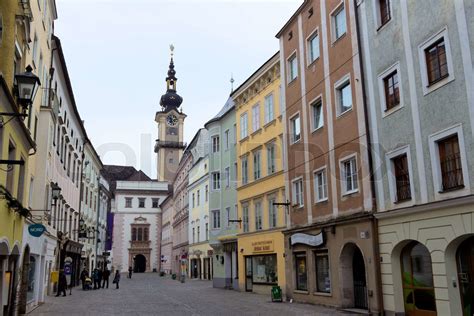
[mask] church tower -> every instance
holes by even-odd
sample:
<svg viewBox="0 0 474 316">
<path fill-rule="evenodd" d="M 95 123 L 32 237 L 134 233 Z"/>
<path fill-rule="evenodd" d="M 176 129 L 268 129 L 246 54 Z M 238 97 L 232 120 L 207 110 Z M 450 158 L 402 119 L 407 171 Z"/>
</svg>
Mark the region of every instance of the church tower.
<svg viewBox="0 0 474 316">
<path fill-rule="evenodd" d="M 174 62 L 173 60 L 174 48 L 171 44 L 171 59 L 168 72 L 168 76 L 166 77 L 167 89 L 166 93 L 160 99 L 161 111 L 156 112 L 155 120 L 158 124 L 158 138 L 155 147 L 155 153 L 157 153 L 157 169 L 158 181 L 167 181 L 171 183 L 176 175 L 177 169 L 185 147 L 183 140 L 183 127 L 186 116 L 180 108 L 183 101 L 183 98 L 177 94 L 176 83 L 177 83 L 176 72 L 174 69 Z"/>
</svg>

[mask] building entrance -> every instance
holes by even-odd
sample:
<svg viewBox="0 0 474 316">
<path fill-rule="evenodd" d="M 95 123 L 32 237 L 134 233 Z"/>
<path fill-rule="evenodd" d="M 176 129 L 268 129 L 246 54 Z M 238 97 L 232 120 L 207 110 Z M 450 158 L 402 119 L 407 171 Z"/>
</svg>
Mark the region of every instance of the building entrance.
<svg viewBox="0 0 474 316">
<path fill-rule="evenodd" d="M 463 312 L 463 316 L 470 316 L 474 314 L 474 236 L 464 241 L 459 247 L 456 255 L 457 259 L 458 272 L 459 286 L 461 297 Z"/>
<path fill-rule="evenodd" d="M 139 254 L 135 256 L 134 261 L 134 272 L 137 273 L 142 273 L 146 271 L 146 258 L 144 255 L 140 254 Z"/>
</svg>

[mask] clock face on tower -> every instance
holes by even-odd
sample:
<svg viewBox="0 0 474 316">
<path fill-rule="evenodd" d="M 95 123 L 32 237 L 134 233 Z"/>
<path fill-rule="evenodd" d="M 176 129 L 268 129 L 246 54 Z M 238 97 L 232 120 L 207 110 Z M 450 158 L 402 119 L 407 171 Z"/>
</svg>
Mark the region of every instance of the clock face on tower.
<svg viewBox="0 0 474 316">
<path fill-rule="evenodd" d="M 178 121 L 178 118 L 173 114 L 171 114 L 166 117 L 166 122 L 168 125 L 173 127 L 177 125 Z"/>
</svg>

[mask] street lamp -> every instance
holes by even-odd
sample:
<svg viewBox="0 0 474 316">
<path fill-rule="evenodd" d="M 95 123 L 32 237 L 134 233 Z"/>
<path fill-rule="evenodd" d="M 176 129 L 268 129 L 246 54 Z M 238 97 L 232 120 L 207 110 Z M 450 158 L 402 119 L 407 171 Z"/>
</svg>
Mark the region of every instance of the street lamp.
<svg viewBox="0 0 474 316">
<path fill-rule="evenodd" d="M 51 205 L 56 206 L 57 202 L 57 201 L 60 197 L 61 189 L 57 183 L 51 183 L 52 194 L 53 204 Z"/>
<path fill-rule="evenodd" d="M 32 68 L 29 64 L 26 69 L 26 72 L 15 75 L 15 85 L 17 89 L 18 97 L 18 101 L 23 108 L 23 113 L 27 110 L 29 105 L 33 103 L 35 97 L 39 87 L 41 85 L 40 80 L 36 75 L 32 73 Z"/>
</svg>

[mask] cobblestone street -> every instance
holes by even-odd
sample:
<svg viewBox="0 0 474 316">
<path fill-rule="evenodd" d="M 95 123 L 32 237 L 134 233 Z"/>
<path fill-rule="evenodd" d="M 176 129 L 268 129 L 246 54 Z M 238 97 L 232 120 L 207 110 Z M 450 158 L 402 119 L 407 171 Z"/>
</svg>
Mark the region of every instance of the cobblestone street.
<svg viewBox="0 0 474 316">
<path fill-rule="evenodd" d="M 211 282 L 203 281 L 188 281 L 184 284 L 169 278 L 160 278 L 158 274 L 135 274 L 130 281 L 123 274 L 119 290 L 111 283 L 109 289 L 90 291 L 83 291 L 79 288 L 73 290 L 72 296 L 62 297 L 47 297 L 45 304 L 33 311 L 30 315 L 181 315 L 330 315 L 340 315 L 339 311 L 309 304 L 272 303 L 269 296 L 212 288 Z"/>
</svg>

